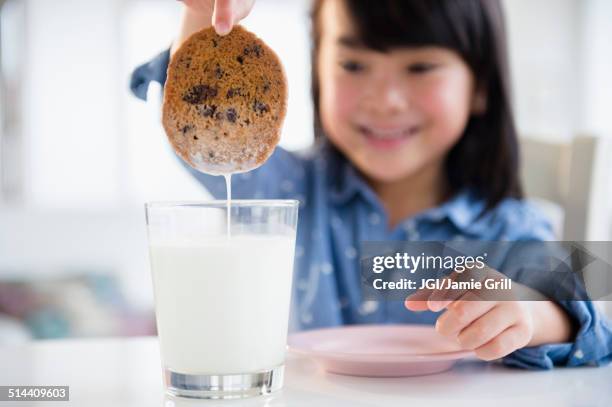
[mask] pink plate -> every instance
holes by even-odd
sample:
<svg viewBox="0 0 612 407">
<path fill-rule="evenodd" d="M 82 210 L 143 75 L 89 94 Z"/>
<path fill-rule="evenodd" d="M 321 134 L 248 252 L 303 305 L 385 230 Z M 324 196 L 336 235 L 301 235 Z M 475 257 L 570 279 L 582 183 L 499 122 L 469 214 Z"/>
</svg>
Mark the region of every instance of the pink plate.
<svg viewBox="0 0 612 407">
<path fill-rule="evenodd" d="M 395 377 L 423 375 L 437 373 L 450 369 L 457 360 L 473 355 L 472 351 L 464 350 L 454 341 L 438 334 L 432 326 L 416 325 L 355 325 L 299 332 L 289 336 L 288 343 L 290 352 L 311 357 L 317 361 L 327 372 L 357 376 L 378 377 Z"/>
</svg>

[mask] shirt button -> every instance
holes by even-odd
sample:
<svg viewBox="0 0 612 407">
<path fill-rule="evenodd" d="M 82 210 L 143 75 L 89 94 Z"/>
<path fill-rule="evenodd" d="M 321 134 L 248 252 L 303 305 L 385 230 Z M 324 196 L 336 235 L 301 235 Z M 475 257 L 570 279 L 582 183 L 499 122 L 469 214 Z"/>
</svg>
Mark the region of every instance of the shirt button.
<svg viewBox="0 0 612 407">
<path fill-rule="evenodd" d="M 580 349 L 579 349 L 574 352 L 574 357 L 578 359 L 582 359 L 584 358 L 584 354 L 582 350 Z"/>
<path fill-rule="evenodd" d="M 379 306 L 378 302 L 370 300 L 366 300 L 368 301 L 363 301 L 358 310 L 359 315 L 368 315 L 373 313 L 377 311 Z"/>
<path fill-rule="evenodd" d="M 345 255 L 348 259 L 352 259 L 356 258 L 357 254 L 357 252 L 355 248 L 351 246 L 352 247 L 348 247 L 345 251 Z"/>
<path fill-rule="evenodd" d="M 381 220 L 381 216 L 377 213 L 376 212 L 372 212 L 368 217 L 369 223 L 374 226 L 380 224 Z"/>
<path fill-rule="evenodd" d="M 311 313 L 306 312 L 301 315 L 301 322 L 304 324 L 308 324 L 312 323 L 313 319 L 313 317 Z"/>
<path fill-rule="evenodd" d="M 331 264 L 326 262 L 321 265 L 321 273 L 326 274 L 330 274 L 333 272 L 333 268 Z"/>
<path fill-rule="evenodd" d="M 416 224 L 414 220 L 408 220 L 402 226 L 405 231 L 407 235 L 407 240 L 418 240 L 420 237 Z"/>
</svg>

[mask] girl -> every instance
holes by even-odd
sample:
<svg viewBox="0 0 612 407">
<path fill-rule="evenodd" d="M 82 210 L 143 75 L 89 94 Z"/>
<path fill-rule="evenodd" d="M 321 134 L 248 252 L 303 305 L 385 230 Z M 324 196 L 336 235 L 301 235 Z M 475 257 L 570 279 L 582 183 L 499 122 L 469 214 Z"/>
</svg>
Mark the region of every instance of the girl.
<svg viewBox="0 0 612 407">
<path fill-rule="evenodd" d="M 498 0 L 315 0 L 312 15 L 312 90 L 314 103 L 316 146 L 300 156 L 279 148 L 261 168 L 235 177 L 233 194 L 238 198 L 293 198 L 301 201 L 291 326 L 293 330 L 366 323 L 433 323 L 442 335 L 451 336 L 485 360 L 501 358 L 508 364 L 531 368 L 604 363 L 612 359 L 612 330 L 590 302 L 449 301 L 363 302 L 358 264 L 360 242 L 368 240 L 552 240 L 550 224 L 523 201 L 518 174 L 518 149 L 509 96 L 508 67 L 502 11 Z M 172 51 L 193 32 L 212 25 L 222 36 L 250 12 L 253 0 L 186 0 L 181 30 Z M 133 72 L 132 91 L 143 100 L 151 79 L 164 83 L 170 50 Z M 187 168 L 216 198 L 226 198 L 223 178 L 208 176 Z"/>
</svg>

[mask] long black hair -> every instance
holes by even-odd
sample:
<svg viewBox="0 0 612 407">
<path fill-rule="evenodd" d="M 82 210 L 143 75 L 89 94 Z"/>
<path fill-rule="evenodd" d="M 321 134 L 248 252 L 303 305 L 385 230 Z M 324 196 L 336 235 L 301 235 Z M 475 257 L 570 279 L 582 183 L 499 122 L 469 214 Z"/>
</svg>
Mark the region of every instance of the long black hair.
<svg viewBox="0 0 612 407">
<path fill-rule="evenodd" d="M 319 112 L 319 84 L 317 62 L 322 26 L 320 20 L 320 12 L 324 1 L 343 1 L 354 23 L 358 40 L 368 48 L 383 52 L 399 47 L 440 46 L 457 52 L 470 68 L 476 81 L 476 88 L 486 96 L 486 106 L 482 114 L 472 114 L 462 136 L 446 157 L 445 170 L 451 194 L 465 187 L 475 188 L 486 201 L 485 211 L 494 207 L 505 197 L 522 198 L 522 191 L 519 175 L 519 150 L 510 97 L 510 83 L 505 26 L 502 7 L 498 0 L 316 0 L 311 11 L 312 33 L 312 93 L 314 105 L 314 123 L 315 137 L 320 139 L 324 135 Z"/>
</svg>

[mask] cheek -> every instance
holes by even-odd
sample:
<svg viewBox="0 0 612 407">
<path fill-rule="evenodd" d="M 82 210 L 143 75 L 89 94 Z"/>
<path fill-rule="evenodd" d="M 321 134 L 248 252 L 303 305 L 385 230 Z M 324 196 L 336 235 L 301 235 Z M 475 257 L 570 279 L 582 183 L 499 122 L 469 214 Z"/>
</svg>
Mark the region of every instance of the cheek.
<svg viewBox="0 0 612 407">
<path fill-rule="evenodd" d="M 320 82 L 321 90 L 320 113 L 325 129 L 331 137 L 337 138 L 341 136 L 342 130 L 348 128 L 357 111 L 357 107 L 360 96 L 360 90 L 358 86 L 355 86 L 354 81 L 347 78 L 339 77 L 326 76 L 327 79 L 321 78 Z"/>
<path fill-rule="evenodd" d="M 420 90 L 419 94 L 416 99 L 419 109 L 424 114 L 432 126 L 438 130 L 435 133 L 437 138 L 451 141 L 459 138 L 463 132 L 470 115 L 471 95 L 471 81 L 467 78 L 463 78 L 450 75 L 433 80 Z"/>
</svg>

